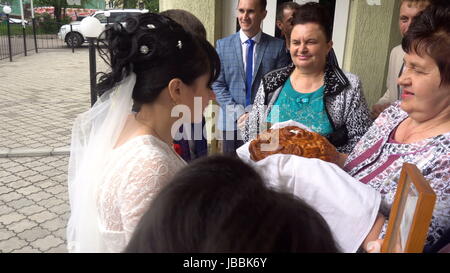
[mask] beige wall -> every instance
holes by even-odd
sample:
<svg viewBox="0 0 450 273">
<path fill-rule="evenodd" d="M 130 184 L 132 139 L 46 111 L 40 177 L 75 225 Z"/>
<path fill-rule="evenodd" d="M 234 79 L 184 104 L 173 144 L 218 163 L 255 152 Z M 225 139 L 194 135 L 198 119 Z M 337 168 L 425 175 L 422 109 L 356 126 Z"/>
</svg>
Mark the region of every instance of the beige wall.
<svg viewBox="0 0 450 273">
<path fill-rule="evenodd" d="M 346 45 L 344 59 L 343 69 L 359 76 L 363 84 L 364 91 L 369 105 L 376 103 L 386 90 L 385 83 L 390 51 L 394 46 L 400 43 L 401 39 L 398 28 L 399 0 L 381 0 L 381 5 L 377 6 L 371 6 L 364 0 L 352 0 L 350 6 L 350 11 Z"/>
<path fill-rule="evenodd" d="M 159 0 L 160 11 L 171 9 L 183 9 L 189 11 L 201 20 L 205 27 L 207 32 L 207 38 L 210 43 L 214 45 L 216 40 L 221 37 L 221 22 L 222 20 L 220 11 L 222 6 L 222 0 L 202 0 L 198 1 L 188 0 Z"/>
</svg>

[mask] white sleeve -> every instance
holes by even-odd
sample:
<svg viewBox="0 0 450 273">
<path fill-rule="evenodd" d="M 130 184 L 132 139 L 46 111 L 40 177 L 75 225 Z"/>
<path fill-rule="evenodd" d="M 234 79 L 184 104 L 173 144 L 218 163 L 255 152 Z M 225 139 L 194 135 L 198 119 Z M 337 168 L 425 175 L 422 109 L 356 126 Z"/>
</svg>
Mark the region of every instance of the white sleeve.
<svg viewBox="0 0 450 273">
<path fill-rule="evenodd" d="M 289 192 L 302 199 L 319 212 L 329 225 L 335 239 L 342 251 L 347 253 L 356 252 L 370 231 L 377 217 L 381 198 L 379 192 L 369 186 L 358 181 L 334 164 L 317 159 L 310 159 L 292 155 L 276 154 L 254 164 L 271 187 Z"/>
</svg>

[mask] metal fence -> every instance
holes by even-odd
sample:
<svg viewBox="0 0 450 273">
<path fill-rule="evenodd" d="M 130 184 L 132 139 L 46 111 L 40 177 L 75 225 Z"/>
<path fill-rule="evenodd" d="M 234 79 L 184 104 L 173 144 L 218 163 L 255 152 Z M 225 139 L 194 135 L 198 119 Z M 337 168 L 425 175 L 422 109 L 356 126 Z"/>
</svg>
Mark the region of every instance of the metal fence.
<svg viewBox="0 0 450 273">
<path fill-rule="evenodd" d="M 41 22 L 36 20 L 28 19 L 24 27 L 19 23 L 9 23 L 9 36 L 8 33 L 8 21 L 5 15 L 3 18 L 0 18 L 0 60 L 7 59 L 13 56 L 20 55 L 27 55 L 29 51 L 34 51 L 38 52 L 39 49 L 45 49 L 66 48 L 66 43 L 58 38 L 57 34 L 62 24 L 57 22 Z"/>
</svg>

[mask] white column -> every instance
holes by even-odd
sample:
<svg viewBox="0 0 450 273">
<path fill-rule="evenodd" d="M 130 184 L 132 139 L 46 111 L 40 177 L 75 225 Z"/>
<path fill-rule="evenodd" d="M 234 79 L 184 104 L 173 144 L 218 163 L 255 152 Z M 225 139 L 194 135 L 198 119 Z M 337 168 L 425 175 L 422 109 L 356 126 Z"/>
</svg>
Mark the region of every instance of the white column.
<svg viewBox="0 0 450 273">
<path fill-rule="evenodd" d="M 22 22 L 22 27 L 25 28 L 25 23 L 24 19 L 25 21 L 24 17 L 23 4 L 22 0 L 19 1 L 20 5 L 21 16 Z"/>
<path fill-rule="evenodd" d="M 262 23 L 262 28 L 263 32 L 272 36 L 275 36 L 276 19 L 277 1 L 278 0 L 268 0 L 267 3 L 267 15 L 265 19 Z"/>
<path fill-rule="evenodd" d="M 33 0 L 30 0 L 31 14 L 31 16 L 34 20 L 34 9 Z"/>
<path fill-rule="evenodd" d="M 343 68 L 344 52 L 345 52 L 346 40 L 348 21 L 349 14 L 350 0 L 337 0 L 336 3 L 334 19 L 333 36 L 333 41 L 334 45 L 333 47 L 335 51 L 338 62 L 341 68 L 342 66 Z"/>
</svg>

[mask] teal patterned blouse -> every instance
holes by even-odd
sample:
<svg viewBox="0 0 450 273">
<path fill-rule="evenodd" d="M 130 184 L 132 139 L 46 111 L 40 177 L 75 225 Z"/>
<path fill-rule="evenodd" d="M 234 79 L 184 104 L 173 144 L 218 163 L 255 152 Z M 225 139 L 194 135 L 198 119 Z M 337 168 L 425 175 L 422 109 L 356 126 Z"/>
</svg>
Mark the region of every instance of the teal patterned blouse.
<svg viewBox="0 0 450 273">
<path fill-rule="evenodd" d="M 326 112 L 324 101 L 324 94 L 325 86 L 320 87 L 319 89 L 312 93 L 299 93 L 293 89 L 290 78 L 288 78 L 281 91 L 280 94 L 267 117 L 267 122 L 272 123 L 282 122 L 290 120 L 294 120 L 307 126 L 316 132 L 322 135 L 327 135 L 333 133 L 333 128 Z M 279 118 L 276 117 L 277 113 L 276 108 L 277 106 L 279 110 Z"/>
</svg>

